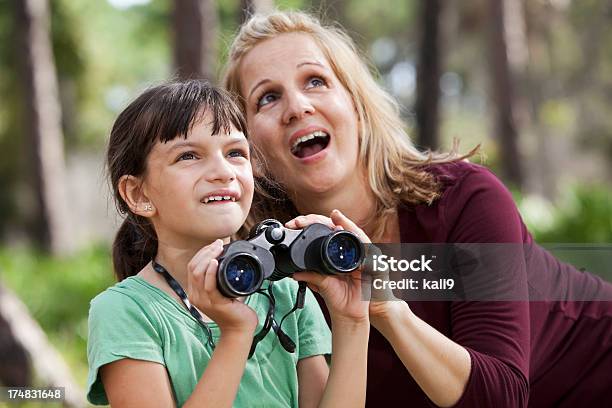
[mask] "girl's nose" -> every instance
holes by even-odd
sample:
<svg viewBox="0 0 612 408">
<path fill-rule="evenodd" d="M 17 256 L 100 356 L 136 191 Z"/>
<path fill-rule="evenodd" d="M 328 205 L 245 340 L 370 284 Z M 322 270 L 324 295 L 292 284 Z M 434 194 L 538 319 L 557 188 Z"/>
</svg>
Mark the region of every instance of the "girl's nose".
<svg viewBox="0 0 612 408">
<path fill-rule="evenodd" d="M 209 167 L 207 170 L 207 178 L 209 181 L 227 183 L 234 180 L 236 176 L 235 171 L 233 167 L 226 159 L 223 154 L 219 154 L 219 156 L 215 160 L 211 162 Z"/>
</svg>

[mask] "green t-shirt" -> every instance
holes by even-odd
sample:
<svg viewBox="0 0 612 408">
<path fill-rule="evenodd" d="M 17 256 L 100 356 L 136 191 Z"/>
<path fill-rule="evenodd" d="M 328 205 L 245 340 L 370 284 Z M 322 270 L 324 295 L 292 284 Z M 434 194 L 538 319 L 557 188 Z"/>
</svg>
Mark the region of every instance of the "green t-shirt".
<svg viewBox="0 0 612 408">
<path fill-rule="evenodd" d="M 89 315 L 88 359 L 89 367 L 87 399 L 94 404 L 109 404 L 99 373 L 100 366 L 125 358 L 152 361 L 164 365 L 168 373 L 178 406 L 182 406 L 191 394 L 210 360 L 212 351 L 207 344 L 206 333 L 199 323 L 192 317 L 183 305 L 158 288 L 138 277 L 130 277 L 104 291 L 92 300 Z M 305 306 L 288 316 L 281 327 L 296 343 L 296 353 L 289 353 L 282 348 L 272 329 L 258 345 L 255 354 L 247 362 L 234 403 L 234 407 L 298 407 L 297 360 L 310 356 L 331 353 L 331 335 L 320 309 L 311 292 L 307 290 Z M 277 321 L 294 306 L 298 284 L 291 279 L 283 279 L 273 284 L 276 303 L 275 314 Z M 268 298 L 258 293 L 246 298 L 246 304 L 255 310 L 259 318 L 258 331 L 264 323 L 268 307 Z M 216 344 L 221 332 L 216 324 L 209 323 Z"/>
</svg>

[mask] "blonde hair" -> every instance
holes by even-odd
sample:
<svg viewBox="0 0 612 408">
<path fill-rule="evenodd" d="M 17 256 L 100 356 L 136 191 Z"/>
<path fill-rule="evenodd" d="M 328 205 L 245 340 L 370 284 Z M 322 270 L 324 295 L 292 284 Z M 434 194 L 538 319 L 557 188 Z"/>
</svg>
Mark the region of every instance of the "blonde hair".
<svg viewBox="0 0 612 408">
<path fill-rule="evenodd" d="M 398 105 L 394 98 L 379 86 L 351 38 L 340 28 L 333 26 L 324 26 L 314 17 L 303 12 L 291 11 L 276 11 L 266 15 L 255 15 L 242 26 L 231 46 L 223 83 L 226 89 L 238 96 L 241 94 L 240 65 L 243 57 L 260 42 L 288 33 L 303 33 L 309 35 L 319 46 L 337 77 L 353 99 L 359 120 L 359 161 L 364 164 L 370 187 L 376 199 L 375 212 L 364 227 L 369 227 L 373 241 L 382 237 L 386 223 L 377 221 L 384 219 L 402 203 L 419 204 L 431 204 L 440 194 L 439 184 L 433 175 L 425 167 L 431 164 L 459 161 L 475 154 L 479 146 L 463 156 L 457 154 L 457 142 L 449 153 L 443 154 L 431 152 L 423 153 L 416 149 L 405 130 Z M 267 192 L 257 192 L 252 215 L 261 217 L 289 217 L 297 215 L 297 211 L 279 186 L 271 184 Z M 240 102 L 245 110 L 244 98 L 240 97 Z M 278 202 L 272 205 L 269 199 L 274 199 Z"/>
</svg>

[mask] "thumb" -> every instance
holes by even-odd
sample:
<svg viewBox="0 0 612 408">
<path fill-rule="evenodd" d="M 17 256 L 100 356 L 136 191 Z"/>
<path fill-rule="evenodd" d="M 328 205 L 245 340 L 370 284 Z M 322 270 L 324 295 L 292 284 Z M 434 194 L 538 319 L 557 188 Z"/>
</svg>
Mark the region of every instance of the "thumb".
<svg viewBox="0 0 612 408">
<path fill-rule="evenodd" d="M 346 230 L 351 232 L 357 235 L 361 241 L 365 243 L 369 243 L 370 241 L 369 237 L 367 236 L 361 228 L 337 209 L 334 209 L 331 214 L 330 218 L 331 218 L 333 223 L 342 227 Z"/>
</svg>

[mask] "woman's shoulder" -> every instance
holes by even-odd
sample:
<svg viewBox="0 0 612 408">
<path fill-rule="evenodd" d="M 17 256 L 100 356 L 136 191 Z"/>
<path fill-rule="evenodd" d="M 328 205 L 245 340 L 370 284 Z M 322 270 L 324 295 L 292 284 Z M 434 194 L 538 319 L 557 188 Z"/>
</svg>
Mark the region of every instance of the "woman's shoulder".
<svg viewBox="0 0 612 408">
<path fill-rule="evenodd" d="M 426 171 L 433 175 L 440 184 L 442 188 L 447 188 L 459 184 L 467 178 L 481 178 L 490 180 L 491 182 L 499 180 L 497 178 L 490 169 L 484 166 L 470 162 L 466 160 L 432 164 L 426 167 Z"/>
<path fill-rule="evenodd" d="M 439 185 L 439 189 L 440 196 L 434 203 L 440 205 L 444 205 L 448 202 L 452 201 L 454 208 L 463 203 L 467 203 L 473 196 L 484 192 L 512 201 L 511 195 L 508 189 L 490 169 L 484 166 L 463 160 L 461 161 L 433 164 L 427 167 L 427 171 L 435 177 Z"/>
<path fill-rule="evenodd" d="M 483 166 L 465 161 L 429 165 L 427 169 L 439 182 L 439 196 L 433 203 L 417 205 L 411 211 L 409 207 L 400 210 L 406 224 L 415 223 L 410 221 L 414 216 L 418 225 L 422 227 L 424 236 L 436 242 L 444 242 L 450 239 L 461 239 L 470 242 L 474 240 L 481 242 L 514 242 L 518 239 L 526 239 L 527 234 L 515 204 L 511 193 L 492 171 Z M 493 229 L 496 234 L 486 234 Z M 469 230 L 470 234 L 461 233 Z M 505 233 L 512 230 L 512 234 Z"/>
</svg>

